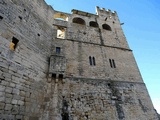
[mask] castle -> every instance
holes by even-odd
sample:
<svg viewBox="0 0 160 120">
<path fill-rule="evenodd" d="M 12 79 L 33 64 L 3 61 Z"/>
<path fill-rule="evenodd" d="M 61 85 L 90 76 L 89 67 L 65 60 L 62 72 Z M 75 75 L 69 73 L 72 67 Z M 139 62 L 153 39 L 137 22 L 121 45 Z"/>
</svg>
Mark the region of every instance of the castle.
<svg viewBox="0 0 160 120">
<path fill-rule="evenodd" d="M 107 10 L 96 7 L 96 14 L 93 14 L 73 9 L 71 14 L 54 10 L 51 6 L 47 5 L 43 0 L 0 0 L 0 120 L 158 120 L 158 115 L 154 109 L 149 95 L 141 76 L 135 60 L 132 51 L 129 47 L 121 27 L 121 24 L 115 11 Z"/>
</svg>

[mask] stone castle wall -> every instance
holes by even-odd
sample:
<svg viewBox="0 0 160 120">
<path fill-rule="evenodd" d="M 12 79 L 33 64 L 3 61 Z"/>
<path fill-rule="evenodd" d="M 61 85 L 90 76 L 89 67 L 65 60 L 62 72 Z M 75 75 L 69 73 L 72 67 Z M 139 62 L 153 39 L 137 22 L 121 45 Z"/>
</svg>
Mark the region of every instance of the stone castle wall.
<svg viewBox="0 0 160 120">
<path fill-rule="evenodd" d="M 148 93 L 137 66 L 135 60 L 124 35 L 116 12 L 107 11 L 98 7 L 97 8 L 97 15 L 76 10 L 72 10 L 72 14 L 64 13 L 56 11 L 42 0 L 25 0 L 0 0 L 0 120 L 83 120 L 136 120 L 144 120 L 148 119 L 153 120 L 158 120 Z M 90 57 L 94 62 L 91 66 Z M 17 44 L 13 48 L 12 44 Z M 58 19 L 63 18 L 64 20 Z"/>
</svg>

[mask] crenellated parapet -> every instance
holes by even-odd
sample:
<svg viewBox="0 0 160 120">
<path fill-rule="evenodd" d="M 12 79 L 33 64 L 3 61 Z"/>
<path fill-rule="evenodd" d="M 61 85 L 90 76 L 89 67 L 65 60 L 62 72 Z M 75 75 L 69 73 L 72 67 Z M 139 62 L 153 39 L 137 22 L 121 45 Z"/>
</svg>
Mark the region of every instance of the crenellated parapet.
<svg viewBox="0 0 160 120">
<path fill-rule="evenodd" d="M 96 7 L 96 14 L 99 15 L 110 15 L 114 16 L 117 15 L 116 11 L 112 11 L 109 9 L 106 10 L 105 8 L 101 8 L 97 6 Z"/>
</svg>

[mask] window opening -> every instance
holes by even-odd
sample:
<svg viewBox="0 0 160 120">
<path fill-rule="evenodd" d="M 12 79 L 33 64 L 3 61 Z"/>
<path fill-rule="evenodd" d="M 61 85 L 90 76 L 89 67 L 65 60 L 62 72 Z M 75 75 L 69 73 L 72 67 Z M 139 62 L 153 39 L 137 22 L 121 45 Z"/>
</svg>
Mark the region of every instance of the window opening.
<svg viewBox="0 0 160 120">
<path fill-rule="evenodd" d="M 40 36 L 39 32 L 37 35 Z"/>
<path fill-rule="evenodd" d="M 65 101 L 63 97 L 62 111 L 62 115 L 61 113 L 62 119 L 63 120 L 69 120 L 68 108 L 68 104 L 66 100 Z"/>
<path fill-rule="evenodd" d="M 57 32 L 57 38 L 59 38 L 64 39 L 65 37 L 65 28 L 61 27 L 58 27 Z"/>
<path fill-rule="evenodd" d="M 96 57 L 92 57 L 94 67 L 96 65 L 95 58 Z"/>
<path fill-rule="evenodd" d="M 98 23 L 93 21 L 92 21 L 89 23 L 91 27 L 98 27 Z"/>
<path fill-rule="evenodd" d="M 114 59 L 112 59 L 113 67 L 116 68 L 115 62 Z"/>
<path fill-rule="evenodd" d="M 89 56 L 89 62 L 92 67 L 92 65 L 95 66 L 96 65 L 95 58 L 96 57 L 93 57 Z"/>
<path fill-rule="evenodd" d="M 83 25 L 85 25 L 85 21 L 81 18 L 76 17 L 78 18 L 73 18 L 72 22 L 75 23 Z"/>
<path fill-rule="evenodd" d="M 16 48 L 19 41 L 17 38 L 13 37 L 12 40 L 12 42 L 10 44 L 10 50 L 13 50 L 13 52 Z"/>
<path fill-rule="evenodd" d="M 56 47 L 56 53 L 59 54 L 60 54 L 61 50 L 61 48 L 60 47 Z"/>
<path fill-rule="evenodd" d="M 69 116 L 68 113 L 64 113 L 63 115 L 62 113 L 62 120 L 69 120 Z"/>
<path fill-rule="evenodd" d="M 106 16 L 105 20 L 106 22 L 108 18 Z"/>
<path fill-rule="evenodd" d="M 52 74 L 52 77 L 55 81 L 56 79 L 56 74 Z"/>
<path fill-rule="evenodd" d="M 105 24 L 103 24 L 102 27 L 103 29 L 111 31 L 111 27 L 109 25 Z"/>
<path fill-rule="evenodd" d="M 0 20 L 4 19 L 2 18 L 4 17 L 0 16 Z"/>
<path fill-rule="evenodd" d="M 59 79 L 62 80 L 63 78 L 63 74 L 59 74 Z"/>
<path fill-rule="evenodd" d="M 20 16 L 18 16 L 21 21 L 22 19 L 22 17 Z"/>
<path fill-rule="evenodd" d="M 91 66 L 92 64 L 92 59 L 90 55 L 89 57 L 89 62 Z"/>
<path fill-rule="evenodd" d="M 110 58 L 109 60 L 111 68 L 113 67 L 112 64 L 112 60 Z"/>
<path fill-rule="evenodd" d="M 114 59 L 109 59 L 110 64 L 111 68 L 116 68 L 116 65 Z"/>
<path fill-rule="evenodd" d="M 68 21 L 68 18 L 65 14 L 61 13 L 57 13 L 54 15 L 54 19 L 65 21 Z"/>
</svg>

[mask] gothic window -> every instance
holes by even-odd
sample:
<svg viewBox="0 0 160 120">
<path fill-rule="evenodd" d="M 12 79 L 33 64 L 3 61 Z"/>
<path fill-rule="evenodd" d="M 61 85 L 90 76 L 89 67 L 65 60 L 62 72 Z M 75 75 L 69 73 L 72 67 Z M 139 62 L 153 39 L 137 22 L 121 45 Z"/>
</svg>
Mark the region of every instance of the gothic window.
<svg viewBox="0 0 160 120">
<path fill-rule="evenodd" d="M 89 60 L 90 66 L 96 66 L 96 64 L 95 57 L 93 57 L 89 56 Z"/>
<path fill-rule="evenodd" d="M 115 62 L 114 59 L 112 59 L 113 67 L 116 68 Z"/>
<path fill-rule="evenodd" d="M 105 24 L 103 24 L 102 27 L 103 29 L 111 31 L 111 27 L 109 25 Z"/>
<path fill-rule="evenodd" d="M 109 59 L 110 67 L 112 68 L 116 68 L 116 65 L 114 59 Z"/>
<path fill-rule="evenodd" d="M 17 38 L 13 37 L 12 40 L 12 42 L 10 44 L 10 50 L 13 50 L 13 52 L 16 48 L 19 41 Z"/>
<path fill-rule="evenodd" d="M 92 67 L 92 59 L 90 55 L 89 57 L 89 62 Z"/>
<path fill-rule="evenodd" d="M 89 23 L 91 27 L 98 27 L 98 23 L 93 21 L 92 21 Z"/>
<path fill-rule="evenodd" d="M 112 65 L 112 61 L 113 60 L 109 59 L 111 69 L 113 66 Z"/>
<path fill-rule="evenodd" d="M 83 25 L 85 25 L 85 21 L 81 18 L 75 17 L 77 18 L 73 18 L 72 22 L 75 23 Z"/>
<path fill-rule="evenodd" d="M 94 67 L 96 65 L 95 58 L 96 57 L 92 57 Z"/>
</svg>

